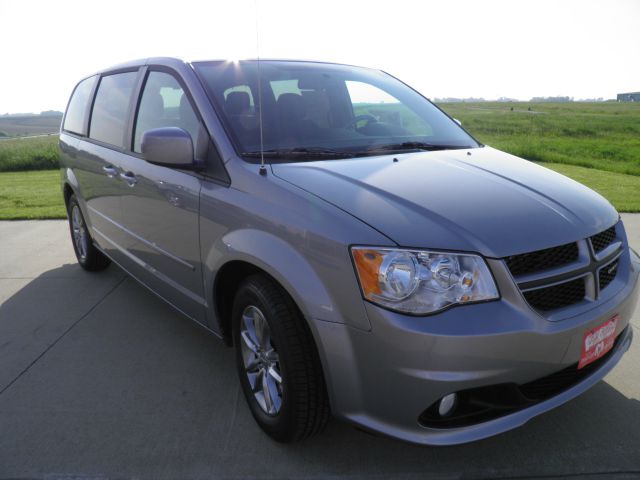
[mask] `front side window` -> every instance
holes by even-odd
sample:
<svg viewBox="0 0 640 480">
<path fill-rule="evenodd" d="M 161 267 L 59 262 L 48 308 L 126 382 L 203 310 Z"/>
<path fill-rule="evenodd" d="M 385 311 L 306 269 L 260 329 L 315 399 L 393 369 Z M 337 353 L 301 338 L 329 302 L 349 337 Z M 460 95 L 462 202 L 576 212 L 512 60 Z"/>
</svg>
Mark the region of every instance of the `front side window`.
<svg viewBox="0 0 640 480">
<path fill-rule="evenodd" d="M 100 81 L 92 112 L 89 137 L 121 148 L 124 144 L 124 140 L 132 94 L 138 72 L 127 72 L 104 76 Z"/>
<path fill-rule="evenodd" d="M 65 116 L 63 130 L 82 135 L 86 135 L 85 128 L 88 106 L 93 88 L 98 76 L 93 76 L 80 82 L 75 88 L 69 103 Z"/>
<path fill-rule="evenodd" d="M 168 73 L 151 71 L 148 76 L 141 99 L 136 121 L 134 136 L 134 151 L 140 153 L 143 133 L 149 130 L 165 127 L 180 127 L 190 134 L 195 148 L 200 125 L 197 117 L 184 91 L 176 79 Z"/>
<path fill-rule="evenodd" d="M 386 151 L 412 149 L 476 148 L 480 145 L 445 114 L 418 93 L 387 74 L 375 70 L 341 65 L 298 62 L 262 61 L 259 69 L 256 61 L 234 62 L 200 62 L 193 65 L 206 86 L 238 150 L 246 159 L 255 158 L 260 149 L 260 118 L 262 122 L 263 150 L 271 154 L 270 158 L 285 160 L 293 153 L 338 154 L 345 156 L 364 156 Z M 284 152 L 289 156 L 277 157 Z"/>
</svg>

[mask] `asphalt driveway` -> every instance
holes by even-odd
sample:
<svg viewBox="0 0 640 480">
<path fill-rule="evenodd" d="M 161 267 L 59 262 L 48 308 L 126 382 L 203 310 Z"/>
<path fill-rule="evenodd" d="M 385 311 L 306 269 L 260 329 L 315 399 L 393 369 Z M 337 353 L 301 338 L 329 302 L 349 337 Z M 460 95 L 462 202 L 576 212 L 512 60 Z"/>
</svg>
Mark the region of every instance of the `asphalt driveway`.
<svg viewBox="0 0 640 480">
<path fill-rule="evenodd" d="M 589 392 L 560 408 L 535 419 L 520 429 L 474 444 L 443 448 L 419 447 L 364 433 L 334 419 L 322 435 L 297 445 L 280 445 L 270 440 L 256 426 L 242 398 L 234 370 L 232 350 L 178 314 L 114 266 L 99 274 L 85 273 L 75 262 L 65 221 L 0 222 L 0 479 L 85 479 L 334 478 L 412 478 L 554 478 L 564 475 L 591 478 L 640 478 L 640 336 L 617 368 Z M 623 216 L 634 248 L 640 249 L 640 214 Z M 640 310 L 633 319 L 635 331 L 640 327 Z"/>
</svg>

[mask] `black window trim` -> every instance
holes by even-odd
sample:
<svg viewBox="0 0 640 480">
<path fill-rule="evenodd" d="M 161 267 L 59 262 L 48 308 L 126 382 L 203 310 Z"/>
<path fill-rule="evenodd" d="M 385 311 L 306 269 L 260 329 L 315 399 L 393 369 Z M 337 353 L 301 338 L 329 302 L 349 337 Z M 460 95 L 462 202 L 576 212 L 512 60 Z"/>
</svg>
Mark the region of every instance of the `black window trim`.
<svg viewBox="0 0 640 480">
<path fill-rule="evenodd" d="M 198 66 L 214 66 L 228 62 L 224 60 L 216 60 L 210 61 L 206 60 L 202 61 L 192 62 L 193 70 L 202 86 L 209 101 L 231 145 L 237 157 L 248 163 L 260 163 L 260 159 L 249 159 L 242 156 L 243 151 L 241 147 L 241 143 L 233 130 L 227 123 L 227 119 L 225 118 L 223 106 L 219 104 L 214 93 L 210 88 L 206 79 Z M 255 104 L 255 96 L 249 85 Z M 258 82 L 263 81 L 259 77 Z M 263 88 L 263 95 L 265 94 Z"/>
<path fill-rule="evenodd" d="M 164 65 L 152 64 L 147 64 L 116 69 L 102 72 L 87 76 L 79 81 L 74 88 L 74 91 L 81 82 L 92 77 L 97 77 L 92 89 L 87 107 L 84 129 L 85 134 L 79 134 L 61 129 L 66 134 L 101 147 L 144 160 L 143 156 L 133 151 L 133 132 L 142 94 L 149 71 L 155 71 L 167 73 L 173 76 L 186 94 L 191 106 L 208 137 L 209 149 L 213 149 L 213 155 L 224 173 L 222 177 L 213 173 L 207 166 L 202 171 L 180 170 L 227 187 L 231 185 L 231 179 L 214 137 L 207 127 L 192 95 L 181 76 L 175 69 Z M 91 118 L 98 89 L 103 77 L 127 72 L 138 72 L 130 100 L 122 146 L 113 145 L 90 137 Z M 207 155 L 207 162 L 212 155 Z M 205 88 L 205 95 L 209 98 Z"/>
<path fill-rule="evenodd" d="M 135 124 L 141 98 L 148 75 L 149 67 L 145 65 L 140 68 L 140 69 L 134 88 L 130 104 L 127 121 L 127 128 L 125 133 L 124 144 L 126 150 L 129 155 L 137 156 L 133 149 L 133 140 Z"/>
<path fill-rule="evenodd" d="M 139 84 L 139 80 L 141 72 L 146 66 L 136 66 L 134 67 L 128 67 L 100 73 L 100 77 L 96 85 L 92 95 L 89 119 L 85 140 L 100 146 L 122 153 L 128 153 L 125 142 L 128 137 L 131 126 L 130 123 L 130 115 L 133 101 L 137 96 L 136 88 Z M 134 82 L 134 86 L 129 100 L 128 111 L 126 116 L 125 129 L 123 136 L 122 143 L 120 146 L 101 141 L 90 137 L 91 123 L 95 101 L 99 87 L 103 78 L 108 76 L 132 72 L 137 72 L 137 76 Z"/>
</svg>

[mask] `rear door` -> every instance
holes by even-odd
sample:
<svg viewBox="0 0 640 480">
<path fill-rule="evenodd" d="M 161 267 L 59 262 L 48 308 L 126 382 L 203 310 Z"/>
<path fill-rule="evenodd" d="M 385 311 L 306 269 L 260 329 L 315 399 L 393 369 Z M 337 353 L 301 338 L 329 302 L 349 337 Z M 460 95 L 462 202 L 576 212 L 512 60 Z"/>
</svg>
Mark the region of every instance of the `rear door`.
<svg viewBox="0 0 640 480">
<path fill-rule="evenodd" d="M 135 274 L 149 286 L 179 309 L 201 323 L 205 323 L 205 308 L 199 242 L 199 199 L 201 181 L 197 173 L 148 163 L 142 158 L 140 145 L 143 133 L 154 128 L 167 127 L 180 127 L 189 133 L 197 150 L 201 136 L 206 134 L 184 89 L 172 72 L 149 69 L 146 75 L 138 103 L 138 108 L 133 125 L 132 155 L 128 156 L 121 165 L 126 192 L 122 197 L 123 223 L 128 235 L 125 245 L 130 256 L 136 260 Z"/>
<path fill-rule="evenodd" d="M 88 136 L 78 142 L 76 175 L 85 204 L 85 211 L 94 240 L 111 256 L 126 267 L 126 256 L 122 247 L 123 242 L 126 237 L 122 227 L 121 196 L 127 192 L 127 185 L 120 179 L 121 165 L 126 156 L 125 150 L 131 106 L 138 77 L 138 69 L 105 74 L 99 78 L 88 126 Z"/>
</svg>

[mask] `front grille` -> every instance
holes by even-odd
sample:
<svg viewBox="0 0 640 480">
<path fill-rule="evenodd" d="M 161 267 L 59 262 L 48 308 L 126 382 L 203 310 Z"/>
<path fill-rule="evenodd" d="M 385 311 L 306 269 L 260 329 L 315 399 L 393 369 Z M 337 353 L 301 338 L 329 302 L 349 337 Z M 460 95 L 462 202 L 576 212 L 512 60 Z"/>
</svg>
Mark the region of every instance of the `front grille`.
<svg viewBox="0 0 640 480">
<path fill-rule="evenodd" d="M 584 278 L 579 278 L 568 282 L 523 292 L 524 297 L 527 301 L 534 309 L 542 311 L 548 311 L 568 306 L 579 302 L 583 300 L 586 295 Z"/>
<path fill-rule="evenodd" d="M 529 305 L 540 313 L 548 314 L 549 318 L 561 319 L 551 311 L 580 303 L 587 299 L 591 301 L 597 301 L 601 291 L 611 284 L 617 275 L 619 253 L 623 244 L 617 240 L 616 224 L 598 234 L 560 246 L 502 258 Z M 613 245 L 616 245 L 615 251 L 611 251 L 604 255 L 600 254 Z M 574 280 L 566 280 L 573 276 Z"/>
<path fill-rule="evenodd" d="M 620 339 L 624 336 L 621 333 L 616 339 L 611 350 L 602 357 L 580 369 L 577 368 L 578 364 L 574 364 L 562 370 L 520 386 L 518 388 L 523 395 L 531 400 L 544 400 L 558 394 L 583 380 L 600 367 L 615 351 Z"/>
<path fill-rule="evenodd" d="M 603 250 L 608 246 L 615 240 L 616 236 L 615 225 L 608 229 L 593 236 L 590 239 L 595 253 L 598 253 Z"/>
<path fill-rule="evenodd" d="M 598 279 L 599 277 L 599 284 L 600 290 L 605 288 L 612 282 L 615 277 L 617 273 L 618 267 L 618 261 L 620 260 L 616 260 L 608 265 L 602 268 L 599 272 Z"/>
<path fill-rule="evenodd" d="M 558 267 L 574 262 L 578 259 L 578 247 L 576 243 L 571 243 L 565 245 L 513 256 L 506 257 L 505 261 L 512 275 L 517 276 Z"/>
</svg>

